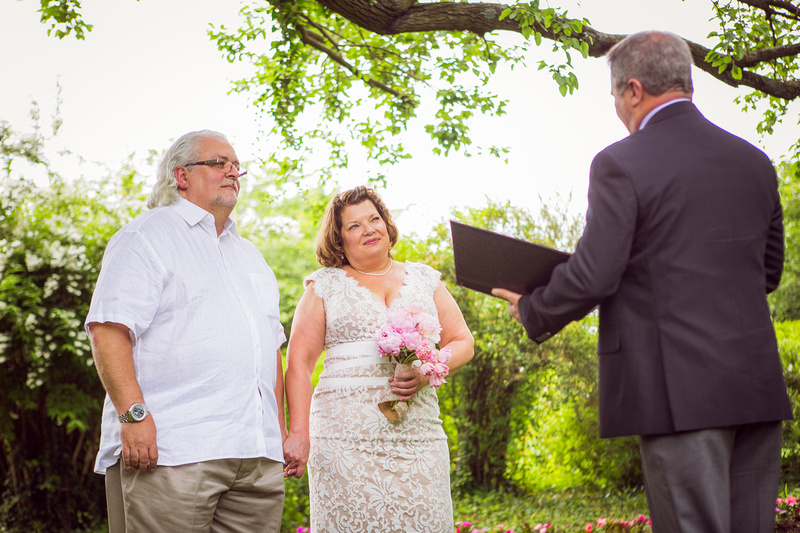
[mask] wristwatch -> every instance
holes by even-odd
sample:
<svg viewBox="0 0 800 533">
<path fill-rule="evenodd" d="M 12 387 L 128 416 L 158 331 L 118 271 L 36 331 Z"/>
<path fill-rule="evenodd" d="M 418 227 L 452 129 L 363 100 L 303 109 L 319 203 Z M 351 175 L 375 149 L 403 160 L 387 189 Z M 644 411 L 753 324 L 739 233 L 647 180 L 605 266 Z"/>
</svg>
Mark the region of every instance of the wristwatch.
<svg viewBox="0 0 800 533">
<path fill-rule="evenodd" d="M 140 422 L 147 416 L 148 412 L 147 408 L 144 403 L 134 403 L 127 412 L 121 415 L 118 415 L 118 418 L 121 423 Z"/>
</svg>

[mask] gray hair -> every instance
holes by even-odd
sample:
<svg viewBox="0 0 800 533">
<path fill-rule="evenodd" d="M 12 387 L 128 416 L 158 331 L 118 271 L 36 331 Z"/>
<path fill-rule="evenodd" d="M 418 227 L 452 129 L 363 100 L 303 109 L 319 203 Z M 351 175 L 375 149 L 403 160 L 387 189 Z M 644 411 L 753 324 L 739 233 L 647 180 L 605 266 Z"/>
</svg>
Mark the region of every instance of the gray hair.
<svg viewBox="0 0 800 533">
<path fill-rule="evenodd" d="M 157 168 L 157 180 L 147 199 L 147 207 L 151 209 L 176 203 L 179 199 L 178 186 L 174 174 L 175 168 L 196 161 L 199 156 L 196 146 L 199 140 L 205 138 L 218 138 L 228 143 L 226 136 L 213 130 L 201 130 L 188 133 L 180 137 L 166 152 L 159 161 Z"/>
<path fill-rule="evenodd" d="M 647 31 L 630 35 L 615 45 L 607 54 L 607 59 L 611 69 L 612 84 L 617 91 L 623 92 L 629 80 L 633 78 L 640 81 L 644 90 L 651 95 L 658 96 L 672 90 L 679 90 L 686 93 L 693 93 L 693 86 L 691 76 L 692 59 L 690 50 L 686 42 L 674 33 L 657 31 Z"/>
</svg>

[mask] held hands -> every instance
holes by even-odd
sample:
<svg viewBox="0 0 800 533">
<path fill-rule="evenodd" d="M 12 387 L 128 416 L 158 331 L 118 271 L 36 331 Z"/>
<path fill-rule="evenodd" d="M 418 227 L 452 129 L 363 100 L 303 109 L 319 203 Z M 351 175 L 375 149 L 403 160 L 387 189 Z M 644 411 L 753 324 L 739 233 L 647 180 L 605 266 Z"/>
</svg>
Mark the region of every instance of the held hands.
<svg viewBox="0 0 800 533">
<path fill-rule="evenodd" d="M 125 468 L 140 471 L 155 470 L 158 458 L 158 451 L 156 437 L 156 427 L 151 413 L 142 422 L 129 423 L 120 424 L 120 435 L 122 446 L 122 457 Z"/>
<path fill-rule="evenodd" d="M 310 442 L 308 437 L 300 437 L 296 435 L 289 434 L 283 444 L 284 460 L 284 477 L 292 477 L 301 478 L 305 471 L 310 449 Z"/>
<path fill-rule="evenodd" d="M 493 288 L 491 292 L 493 296 L 506 300 L 508 303 L 508 309 L 510 314 L 517 322 L 521 323 L 521 319 L 518 306 L 518 302 L 522 295 L 506 289 L 498 288 Z"/>
<path fill-rule="evenodd" d="M 404 401 L 411 400 L 414 395 L 422 388 L 427 385 L 429 381 L 429 377 L 421 375 L 419 367 L 415 366 L 408 370 L 397 372 L 394 376 L 389 378 L 389 382 L 393 393 L 399 396 L 398 401 Z"/>
</svg>

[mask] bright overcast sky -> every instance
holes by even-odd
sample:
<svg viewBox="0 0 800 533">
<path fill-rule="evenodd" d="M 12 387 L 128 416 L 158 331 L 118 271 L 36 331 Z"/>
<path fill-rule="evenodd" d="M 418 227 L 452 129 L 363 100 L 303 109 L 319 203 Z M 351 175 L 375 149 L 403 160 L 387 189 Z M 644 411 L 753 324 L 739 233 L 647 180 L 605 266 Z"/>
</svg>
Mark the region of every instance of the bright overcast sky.
<svg viewBox="0 0 800 533">
<path fill-rule="evenodd" d="M 243 95 L 227 95 L 231 81 L 248 73 L 248 66 L 226 63 L 207 36 L 208 22 L 236 26 L 239 2 L 212 0 L 83 0 L 84 18 L 95 27 L 84 41 L 48 37 L 36 11 L 39 1 L 7 1 L 0 3 L 3 84 L 0 88 L 0 117 L 18 130 L 30 131 L 29 109 L 31 100 L 39 102 L 45 127 L 55 107 L 57 83 L 61 85 L 63 127 L 53 147 L 68 149 L 86 160 L 116 171 L 133 152 L 137 170 L 150 177 L 155 173 L 142 162 L 149 150 L 165 150 L 175 138 L 188 131 L 209 128 L 226 133 L 242 161 L 254 160 L 276 150 L 276 141 L 265 134 L 271 126 Z M 492 90 L 511 100 L 508 116 L 475 120 L 471 136 L 477 144 L 511 147 L 508 166 L 493 157 L 432 156 L 432 145 L 420 128 L 408 132 L 414 159 L 385 170 L 390 186 L 382 195 L 395 213 L 402 232 L 424 232 L 434 223 L 447 217 L 450 206 L 483 206 L 486 196 L 538 211 L 540 195 L 546 201 L 572 194 L 571 209 L 584 211 L 590 161 L 600 149 L 628 134 L 614 112 L 605 60 L 573 58 L 581 88 L 576 94 L 563 98 L 547 72 L 536 70 L 538 54 L 552 46 L 546 41 L 541 49 L 533 48 L 528 67 L 499 73 Z M 648 1 L 644 10 L 642 0 L 584 0 L 571 9 L 569 15 L 587 17 L 598 30 L 619 34 L 651 29 L 669 30 L 701 43 L 709 31 L 710 2 L 670 0 Z M 696 70 L 694 99 L 701 111 L 715 123 L 760 146 L 777 161 L 798 137 L 797 119 L 800 107 L 794 102 L 793 112 L 773 137 L 761 141 L 755 132 L 758 114 L 743 114 L 733 101 L 738 92 Z M 363 183 L 359 162 L 351 159 L 352 166 L 338 177 L 344 187 Z M 92 164 L 72 169 L 65 163 L 58 173 L 92 173 Z"/>
</svg>

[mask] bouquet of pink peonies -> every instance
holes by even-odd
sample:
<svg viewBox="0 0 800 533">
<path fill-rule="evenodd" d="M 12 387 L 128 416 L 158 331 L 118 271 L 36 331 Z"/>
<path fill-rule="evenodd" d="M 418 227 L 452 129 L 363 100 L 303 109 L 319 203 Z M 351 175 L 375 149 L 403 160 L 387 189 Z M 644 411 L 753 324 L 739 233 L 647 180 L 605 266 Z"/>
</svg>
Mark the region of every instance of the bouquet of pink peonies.
<svg viewBox="0 0 800 533">
<path fill-rule="evenodd" d="M 448 362 L 451 355 L 449 347 L 437 349 L 432 339 L 440 333 L 441 329 L 436 318 L 422 311 L 421 304 L 412 304 L 408 310 L 400 308 L 388 313 L 386 322 L 378 332 L 376 340 L 380 354 L 391 358 L 396 364 L 395 371 L 408 369 L 416 361 L 421 361 L 420 373 L 425 376 L 429 376 L 430 387 L 438 387 L 445 383 L 445 377 L 449 374 Z M 389 419 L 397 420 L 401 417 L 396 408 L 398 401 L 380 403 L 381 410 Z M 410 403 L 406 401 L 406 407 Z"/>
</svg>

